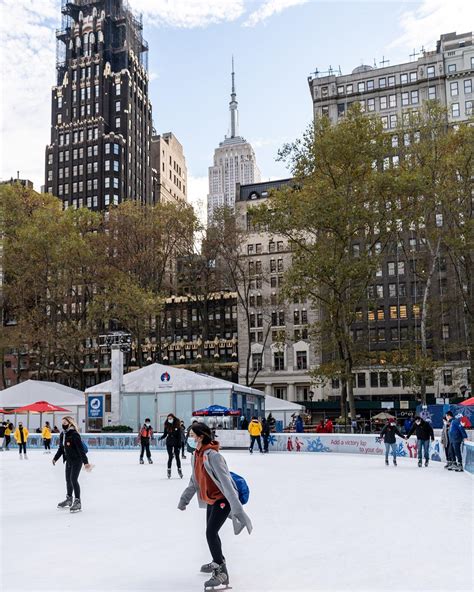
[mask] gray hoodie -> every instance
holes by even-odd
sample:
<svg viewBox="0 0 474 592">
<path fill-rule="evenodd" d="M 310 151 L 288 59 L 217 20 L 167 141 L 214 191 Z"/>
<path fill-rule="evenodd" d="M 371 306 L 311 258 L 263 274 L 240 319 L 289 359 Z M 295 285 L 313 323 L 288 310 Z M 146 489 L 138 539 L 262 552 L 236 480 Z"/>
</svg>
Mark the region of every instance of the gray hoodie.
<svg viewBox="0 0 474 592">
<path fill-rule="evenodd" d="M 204 467 L 208 474 L 214 482 L 230 505 L 230 518 L 232 519 L 235 535 L 239 534 L 245 527 L 251 533 L 253 527 L 250 519 L 244 510 L 238 496 L 238 490 L 230 474 L 224 457 L 217 451 L 210 449 L 204 452 Z M 201 499 L 195 478 L 194 469 L 195 457 L 193 454 L 192 467 L 192 473 L 189 484 L 181 496 L 178 506 L 181 510 L 185 509 L 193 497 L 195 493 L 198 493 L 198 503 L 200 508 L 206 508 L 207 504 Z"/>
</svg>

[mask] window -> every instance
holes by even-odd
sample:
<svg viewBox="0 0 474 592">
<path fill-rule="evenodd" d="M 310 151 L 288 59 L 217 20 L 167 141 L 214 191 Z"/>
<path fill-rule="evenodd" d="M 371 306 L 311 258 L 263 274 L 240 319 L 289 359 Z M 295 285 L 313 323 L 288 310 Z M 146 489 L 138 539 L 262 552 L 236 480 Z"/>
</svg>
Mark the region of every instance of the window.
<svg viewBox="0 0 474 592">
<path fill-rule="evenodd" d="M 385 88 L 386 86 L 386 79 L 385 77 L 383 78 L 379 78 L 378 82 L 379 88 Z"/>
<path fill-rule="evenodd" d="M 275 252 L 276 248 L 276 243 L 272 241 L 269 242 L 269 246 L 268 248 L 269 252 Z"/>
<path fill-rule="evenodd" d="M 119 162 L 117 161 L 113 161 L 113 170 L 116 172 L 120 171 L 119 170 Z"/>
<path fill-rule="evenodd" d="M 397 266 L 398 270 L 398 275 L 404 275 L 405 273 L 405 264 L 403 261 L 399 261 Z"/>
<path fill-rule="evenodd" d="M 428 66 L 427 69 L 427 77 L 429 78 L 433 78 L 435 75 L 435 67 L 433 66 Z"/>
<path fill-rule="evenodd" d="M 407 92 L 402 92 L 401 94 L 401 98 L 402 106 L 408 106 L 409 104 L 409 93 Z"/>
<path fill-rule="evenodd" d="M 121 106 L 121 100 L 120 102 L 119 100 L 115 102 L 115 110 L 116 112 L 120 112 Z"/>
<path fill-rule="evenodd" d="M 296 353 L 297 365 L 297 369 L 300 370 L 306 370 L 307 368 L 307 352 L 305 351 L 297 351 Z"/>
<path fill-rule="evenodd" d="M 284 353 L 281 351 L 277 351 L 279 352 L 274 352 L 273 357 L 274 367 L 274 371 L 280 371 L 284 370 Z"/>
<path fill-rule="evenodd" d="M 360 256 L 360 245 L 358 244 L 354 244 L 352 245 L 353 257 L 359 258 Z"/>
<path fill-rule="evenodd" d="M 247 249 L 248 255 L 252 255 L 254 252 L 254 246 L 253 244 L 249 244 L 247 247 Z"/>
<path fill-rule="evenodd" d="M 468 79 L 464 80 L 464 92 L 467 94 L 472 93 L 472 79 Z"/>
<path fill-rule="evenodd" d="M 389 293 L 389 298 L 396 298 L 397 296 L 397 288 L 396 284 L 391 283 L 388 285 Z"/>
<path fill-rule="evenodd" d="M 408 82 L 408 74 L 406 73 L 404 73 L 400 75 L 400 83 L 403 84 L 407 84 Z"/>
<path fill-rule="evenodd" d="M 418 104 L 419 100 L 419 92 L 418 90 L 415 90 L 411 91 L 411 103 L 414 104 Z"/>
<path fill-rule="evenodd" d="M 282 399 L 286 399 L 286 387 L 274 387 L 274 391 L 273 393 L 276 398 Z"/>
<path fill-rule="evenodd" d="M 452 378 L 452 370 L 448 369 L 447 370 L 443 370 L 443 381 L 445 386 L 451 386 L 453 382 Z"/>
<path fill-rule="evenodd" d="M 340 382 L 338 378 L 333 378 L 331 382 L 332 384 L 332 389 L 339 389 L 340 387 Z"/>
<path fill-rule="evenodd" d="M 340 95 L 344 94 L 344 86 L 338 86 L 337 89 L 337 94 Z"/>
<path fill-rule="evenodd" d="M 390 128 L 392 128 L 392 129 L 397 127 L 397 115 L 395 114 L 391 115 L 390 116 Z"/>
<path fill-rule="evenodd" d="M 283 241 L 278 241 L 277 244 L 277 251 L 281 252 L 282 251 L 284 250 L 284 245 Z"/>
<path fill-rule="evenodd" d="M 387 97 L 385 96 L 381 96 L 379 100 L 380 100 L 380 109 L 386 109 L 387 107 Z"/>
<path fill-rule="evenodd" d="M 428 99 L 433 100 L 435 100 L 437 95 L 436 94 L 436 87 L 434 86 L 430 86 L 428 89 Z"/>
<path fill-rule="evenodd" d="M 368 112 L 372 112 L 375 111 L 375 99 L 372 98 L 367 100 L 367 110 Z"/>
<path fill-rule="evenodd" d="M 260 353 L 253 353 L 252 356 L 252 370 L 254 371 L 258 371 L 262 369 L 262 354 Z"/>
<path fill-rule="evenodd" d="M 458 96 L 459 93 L 458 82 L 451 82 L 450 85 L 450 92 L 451 96 Z"/>
<path fill-rule="evenodd" d="M 383 284 L 377 284 L 376 286 L 376 290 L 377 298 L 383 298 L 384 296 L 384 288 Z"/>
<path fill-rule="evenodd" d="M 299 310 L 294 310 L 293 316 L 294 315 L 293 321 L 294 325 L 299 325 L 300 323 L 300 314 Z"/>
<path fill-rule="evenodd" d="M 457 69 L 456 64 L 449 64 L 448 67 L 448 73 L 455 73 Z"/>
<path fill-rule="evenodd" d="M 442 329 L 442 338 L 445 339 L 449 339 L 450 337 L 450 328 L 449 324 L 443 324 Z"/>
<path fill-rule="evenodd" d="M 368 80 L 367 83 L 367 90 L 373 90 L 374 88 L 374 80 Z"/>
<path fill-rule="evenodd" d="M 466 115 L 472 116 L 474 112 L 473 111 L 473 107 L 474 101 L 470 100 L 465 102 L 465 109 Z"/>
<path fill-rule="evenodd" d="M 120 83 L 116 83 L 115 86 L 115 92 L 118 97 L 121 93 L 121 85 Z"/>
<path fill-rule="evenodd" d="M 110 160 L 106 160 L 104 164 L 104 170 L 106 171 L 110 171 Z"/>
<path fill-rule="evenodd" d="M 388 86 L 390 87 L 395 86 L 395 76 L 389 76 L 388 79 Z"/>
<path fill-rule="evenodd" d="M 119 155 L 120 153 L 120 148 L 119 144 L 114 143 L 113 146 L 113 151 L 114 155 Z"/>
<path fill-rule="evenodd" d="M 347 94 L 351 94 L 353 91 L 353 86 L 352 84 L 348 84 L 346 87 L 346 92 Z"/>
<path fill-rule="evenodd" d="M 115 127 L 118 128 L 119 128 L 121 124 L 121 120 L 120 117 L 116 117 L 115 120 Z"/>
<path fill-rule="evenodd" d="M 412 308 L 413 318 L 417 319 L 421 318 L 421 316 L 420 305 L 416 304 L 414 304 Z"/>
<path fill-rule="evenodd" d="M 370 386 L 373 388 L 378 388 L 379 384 L 378 379 L 378 373 L 376 372 L 370 372 Z"/>
<path fill-rule="evenodd" d="M 381 388 L 385 388 L 388 387 L 388 373 L 386 372 L 380 372 L 379 375 L 380 386 Z"/>
<path fill-rule="evenodd" d="M 301 323 L 303 324 L 307 324 L 308 320 L 307 316 L 307 312 L 306 309 L 303 309 L 301 312 Z"/>
<path fill-rule="evenodd" d="M 384 307 L 382 306 L 383 307 L 378 307 L 377 312 L 377 320 L 382 321 L 385 319 Z"/>
<path fill-rule="evenodd" d="M 278 263 L 277 268 L 279 272 L 283 271 L 283 259 L 281 258 L 279 258 L 277 262 Z"/>
<path fill-rule="evenodd" d="M 397 306 L 390 306 L 390 319 L 395 320 L 398 318 L 398 313 Z"/>
<path fill-rule="evenodd" d="M 365 388 L 366 386 L 366 377 L 365 373 L 357 373 L 356 378 L 357 389 L 358 388 Z"/>
<path fill-rule="evenodd" d="M 323 97 L 327 97 L 328 95 L 328 88 L 329 87 L 325 86 L 321 88 L 321 96 Z"/>
<path fill-rule="evenodd" d="M 392 108 L 397 106 L 397 104 L 396 95 L 394 94 L 390 95 L 389 96 L 389 107 L 391 107 Z"/>
<path fill-rule="evenodd" d="M 358 85 L 358 92 L 361 93 L 365 91 L 365 82 L 359 82 Z"/>
<path fill-rule="evenodd" d="M 382 126 L 384 130 L 388 129 L 388 117 L 386 116 L 382 116 L 381 119 Z"/>
</svg>

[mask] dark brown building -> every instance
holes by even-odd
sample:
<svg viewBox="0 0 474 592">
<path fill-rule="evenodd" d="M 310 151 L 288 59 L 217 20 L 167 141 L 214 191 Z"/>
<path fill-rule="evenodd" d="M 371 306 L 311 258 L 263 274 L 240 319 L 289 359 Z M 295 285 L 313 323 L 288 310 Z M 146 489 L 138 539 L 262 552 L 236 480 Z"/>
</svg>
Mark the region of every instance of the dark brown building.
<svg viewBox="0 0 474 592">
<path fill-rule="evenodd" d="M 57 84 L 52 91 L 52 112 L 51 143 L 46 149 L 45 190 L 63 199 L 64 207 L 84 207 L 100 210 L 129 198 L 145 202 L 152 202 L 151 171 L 149 159 L 152 125 L 152 110 L 148 95 L 147 44 L 142 35 L 142 22 L 130 10 L 125 0 L 62 0 L 62 27 L 57 32 Z"/>
</svg>

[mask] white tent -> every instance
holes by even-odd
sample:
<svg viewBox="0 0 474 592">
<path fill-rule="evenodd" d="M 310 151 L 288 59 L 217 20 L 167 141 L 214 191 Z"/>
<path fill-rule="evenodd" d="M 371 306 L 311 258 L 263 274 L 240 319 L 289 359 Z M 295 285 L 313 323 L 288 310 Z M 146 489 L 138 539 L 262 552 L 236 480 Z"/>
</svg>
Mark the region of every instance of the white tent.
<svg viewBox="0 0 474 592">
<path fill-rule="evenodd" d="M 25 406 L 40 401 L 46 401 L 54 405 L 63 407 L 70 410 L 72 416 L 76 418 L 81 429 L 84 427 L 85 413 L 85 398 L 82 392 L 72 388 L 53 382 L 33 380 L 28 380 L 0 391 L 0 407 L 6 409 L 13 409 Z M 29 422 L 26 415 L 17 415 L 6 413 L 3 418 L 11 420 L 16 426 L 17 422 L 17 418 L 21 417 L 24 422 L 31 431 L 39 427 L 40 419 L 39 414 L 29 414 Z M 44 422 L 48 421 L 53 425 L 58 425 L 60 418 L 65 413 L 57 413 L 55 414 L 43 414 L 42 418 Z"/>
<path fill-rule="evenodd" d="M 294 413 L 299 414 L 304 412 L 304 406 L 299 404 L 288 401 L 284 399 L 280 399 L 266 394 L 265 399 L 265 412 L 267 417 L 270 412 L 275 419 L 275 420 L 283 422 L 283 426 L 286 427 L 291 421 L 291 417 Z"/>
</svg>

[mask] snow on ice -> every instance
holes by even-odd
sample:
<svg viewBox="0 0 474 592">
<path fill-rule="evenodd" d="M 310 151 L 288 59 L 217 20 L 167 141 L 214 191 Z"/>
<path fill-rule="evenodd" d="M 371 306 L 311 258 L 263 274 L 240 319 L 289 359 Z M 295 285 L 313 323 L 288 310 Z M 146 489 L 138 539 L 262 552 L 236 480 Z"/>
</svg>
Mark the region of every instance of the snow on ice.
<svg viewBox="0 0 474 592">
<path fill-rule="evenodd" d="M 399 467 L 385 467 L 383 457 L 336 454 L 250 454 L 240 451 L 223 451 L 230 468 L 247 479 L 252 493 L 246 508 L 254 524 L 254 532 L 234 536 L 230 520 L 220 532 L 234 592 L 451 591 L 471 590 L 473 585 L 473 476 L 445 471 L 442 463 L 431 463 L 430 468 L 418 468 L 414 459 L 399 458 Z M 201 592 L 206 576 L 199 573 L 200 565 L 210 560 L 205 538 L 205 514 L 193 500 L 184 513 L 177 510 L 178 499 L 190 476 L 189 458 L 183 461 L 184 479 L 178 479 L 173 465 L 173 479 L 167 480 L 165 452 L 154 452 L 154 465 L 138 465 L 138 452 L 90 450 L 89 459 L 95 466 L 92 473 L 81 472 L 83 512 L 73 515 L 55 508 L 65 497 L 63 464 L 51 465 L 52 456 L 30 450 L 29 460 L 20 461 L 15 449 L 0 455 L 1 557 L 0 589 L 7 591 L 96 592 Z"/>
</svg>

